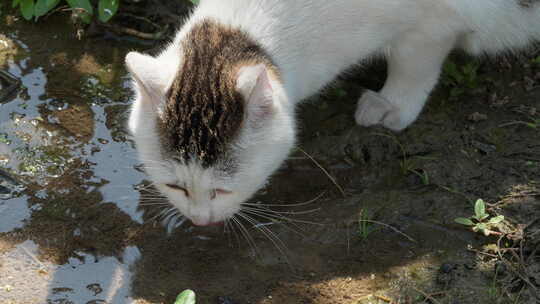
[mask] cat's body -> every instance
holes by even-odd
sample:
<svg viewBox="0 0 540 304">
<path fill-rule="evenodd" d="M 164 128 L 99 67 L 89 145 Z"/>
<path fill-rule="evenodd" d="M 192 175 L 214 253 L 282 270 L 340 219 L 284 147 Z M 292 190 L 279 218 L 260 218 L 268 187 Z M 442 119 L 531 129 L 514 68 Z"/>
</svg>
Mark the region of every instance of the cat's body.
<svg viewBox="0 0 540 304">
<path fill-rule="evenodd" d="M 379 93 L 369 92 L 361 98 L 355 116 L 357 123 L 366 126 L 381 124 L 393 130 L 402 130 L 416 119 L 438 79 L 442 63 L 452 49 L 459 48 L 473 54 L 493 53 L 522 48 L 540 38 L 540 0 L 335 0 L 331 1 L 299 0 L 203 0 L 169 46 L 157 58 L 131 53 L 126 59 L 128 67 L 134 76 L 138 94 L 130 119 L 130 127 L 140 154 L 154 183 L 181 212 L 197 224 L 204 225 L 225 220 L 239 211 L 242 203 L 260 188 L 286 157 L 294 143 L 295 131 L 294 113 L 297 102 L 315 93 L 346 69 L 368 57 L 381 54 L 387 57 L 389 69 L 387 82 Z"/>
</svg>

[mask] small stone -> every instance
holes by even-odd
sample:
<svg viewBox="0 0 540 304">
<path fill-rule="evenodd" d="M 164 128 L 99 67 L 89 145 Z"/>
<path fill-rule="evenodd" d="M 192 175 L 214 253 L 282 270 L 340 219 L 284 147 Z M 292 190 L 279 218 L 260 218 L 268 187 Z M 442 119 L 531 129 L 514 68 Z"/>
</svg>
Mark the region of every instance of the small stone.
<svg viewBox="0 0 540 304">
<path fill-rule="evenodd" d="M 505 264 L 501 262 L 498 262 L 495 266 L 495 273 L 499 275 L 501 275 L 507 272 L 507 268 Z"/>
<path fill-rule="evenodd" d="M 441 265 L 440 270 L 441 272 L 449 274 L 448 273 L 455 269 L 455 265 L 450 263 L 445 263 Z"/>
<path fill-rule="evenodd" d="M 478 113 L 480 112 L 476 112 L 468 116 L 468 120 L 473 122 L 477 122 L 487 120 L 488 118 L 486 114 Z"/>
<path fill-rule="evenodd" d="M 231 298 L 227 297 L 218 297 L 217 302 L 217 304 L 236 304 L 236 302 L 234 302 Z"/>
</svg>

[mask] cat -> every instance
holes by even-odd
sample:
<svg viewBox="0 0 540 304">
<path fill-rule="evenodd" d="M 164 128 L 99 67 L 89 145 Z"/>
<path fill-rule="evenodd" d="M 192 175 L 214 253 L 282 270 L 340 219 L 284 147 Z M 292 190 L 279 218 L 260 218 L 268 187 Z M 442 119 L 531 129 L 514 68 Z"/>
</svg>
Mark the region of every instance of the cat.
<svg viewBox="0 0 540 304">
<path fill-rule="evenodd" d="M 156 57 L 133 52 L 126 54 L 126 66 L 132 77 L 135 96 L 128 123 L 140 157 L 153 184 L 179 212 L 199 226 L 217 224 L 233 217 L 242 210 L 242 204 L 267 183 L 269 176 L 278 169 L 294 146 L 296 134 L 295 105 L 320 90 L 346 69 L 371 56 L 384 55 L 388 63 L 388 75 L 385 85 L 379 92 L 367 91 L 359 100 L 354 116 L 357 123 L 363 126 L 381 125 L 395 131 L 403 130 L 416 119 L 437 82 L 443 62 L 452 49 L 461 49 L 473 55 L 492 54 L 524 48 L 540 38 L 540 1 L 535 0 L 299 0 L 202 0 L 168 46 Z"/>
</svg>

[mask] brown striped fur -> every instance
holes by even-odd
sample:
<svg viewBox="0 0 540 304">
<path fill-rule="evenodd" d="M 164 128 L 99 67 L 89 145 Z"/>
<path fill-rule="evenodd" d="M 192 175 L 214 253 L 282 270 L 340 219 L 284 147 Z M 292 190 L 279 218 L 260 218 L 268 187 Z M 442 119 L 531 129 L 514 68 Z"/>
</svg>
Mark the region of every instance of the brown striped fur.
<svg viewBox="0 0 540 304">
<path fill-rule="evenodd" d="M 183 63 L 166 97 L 167 99 L 163 114 L 158 123 L 158 128 L 161 134 L 161 140 L 166 152 L 179 161 L 186 163 L 193 160 L 199 162 L 206 168 L 225 158 L 229 145 L 239 133 L 246 111 L 246 101 L 236 89 L 237 73 L 240 67 L 250 64 L 265 63 L 271 70 L 275 70 L 269 57 L 258 44 L 249 38 L 247 34 L 237 29 L 227 28 L 209 19 L 193 27 L 182 42 L 183 58 Z"/>
</svg>

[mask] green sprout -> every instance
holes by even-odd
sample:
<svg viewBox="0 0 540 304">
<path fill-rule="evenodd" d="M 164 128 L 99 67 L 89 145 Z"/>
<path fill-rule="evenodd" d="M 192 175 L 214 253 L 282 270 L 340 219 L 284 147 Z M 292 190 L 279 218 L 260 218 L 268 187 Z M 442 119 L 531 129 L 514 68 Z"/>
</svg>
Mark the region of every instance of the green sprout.
<svg viewBox="0 0 540 304">
<path fill-rule="evenodd" d="M 375 227 L 368 214 L 363 208 L 360 213 L 360 216 L 358 220 L 358 229 L 357 234 L 360 238 L 362 241 L 366 240 L 371 233 L 377 230 Z"/>
<path fill-rule="evenodd" d="M 175 304 L 195 304 L 196 302 L 196 293 L 191 290 L 186 290 L 184 291 L 178 295 L 174 303 Z"/>
<path fill-rule="evenodd" d="M 443 67 L 443 71 L 442 82 L 446 87 L 450 88 L 450 98 L 454 99 L 458 98 L 469 90 L 476 89 L 480 84 L 480 80 L 478 76 L 478 70 L 480 66 L 478 62 L 470 62 L 464 65 L 458 65 L 451 61 L 447 61 Z"/>
<path fill-rule="evenodd" d="M 470 226 L 474 232 L 480 232 L 487 236 L 494 233 L 491 229 L 496 226 L 504 220 L 504 216 L 501 215 L 489 218 L 491 217 L 486 212 L 485 207 L 485 203 L 482 199 L 478 199 L 475 204 L 475 214 L 469 218 L 456 218 L 455 222 L 466 226 Z"/>
</svg>

